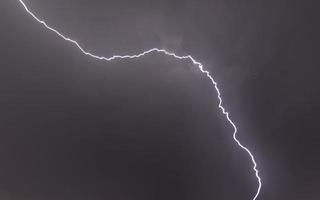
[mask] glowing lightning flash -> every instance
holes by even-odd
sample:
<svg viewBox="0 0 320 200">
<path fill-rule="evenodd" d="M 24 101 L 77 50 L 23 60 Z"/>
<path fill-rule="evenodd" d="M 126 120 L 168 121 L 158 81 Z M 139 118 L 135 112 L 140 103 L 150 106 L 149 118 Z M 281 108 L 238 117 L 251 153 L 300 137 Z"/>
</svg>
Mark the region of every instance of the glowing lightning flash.
<svg viewBox="0 0 320 200">
<path fill-rule="evenodd" d="M 187 59 L 200 69 L 201 72 L 207 76 L 211 81 L 217 93 L 217 96 L 219 100 L 219 107 L 222 112 L 225 116 L 227 120 L 232 126 L 234 130 L 233 134 L 233 138 L 239 147 L 246 151 L 250 157 L 253 164 L 253 169 L 258 182 L 258 186 L 257 191 L 252 200 L 256 200 L 260 193 L 261 188 L 262 184 L 261 180 L 255 159 L 253 155 L 248 148 L 241 144 L 237 137 L 237 128 L 233 121 L 230 119 L 229 114 L 222 105 L 222 101 L 221 94 L 216 82 L 207 70 L 204 69 L 202 64 L 194 59 L 191 55 L 183 56 L 179 56 L 172 52 L 170 52 L 164 49 L 153 48 L 149 50 L 133 55 L 114 55 L 110 57 L 97 56 L 87 51 L 81 46 L 80 46 L 78 42 L 69 38 L 65 36 L 55 29 L 47 25 L 45 21 L 39 19 L 36 15 L 31 12 L 23 1 L 19 0 L 26 12 L 32 16 L 37 22 L 41 23 L 44 27 L 53 32 L 66 41 L 71 43 L 80 49 L 82 53 L 93 58 L 102 60 L 109 61 L 116 59 L 129 59 L 138 58 L 144 56 L 153 52 L 161 53 L 175 58 L 181 60 Z"/>
</svg>

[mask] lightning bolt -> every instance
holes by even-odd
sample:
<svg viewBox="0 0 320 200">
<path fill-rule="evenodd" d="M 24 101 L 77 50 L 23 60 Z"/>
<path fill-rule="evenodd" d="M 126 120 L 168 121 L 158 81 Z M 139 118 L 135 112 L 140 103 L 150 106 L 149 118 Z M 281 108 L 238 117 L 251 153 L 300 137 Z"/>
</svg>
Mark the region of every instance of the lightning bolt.
<svg viewBox="0 0 320 200">
<path fill-rule="evenodd" d="M 216 91 L 219 102 L 218 106 L 221 111 L 225 116 L 228 122 L 232 125 L 233 129 L 233 138 L 236 144 L 250 156 L 255 174 L 258 184 L 257 190 L 252 200 L 256 200 L 260 193 L 262 185 L 261 177 L 259 175 L 259 171 L 257 168 L 257 164 L 253 155 L 249 149 L 245 146 L 238 140 L 237 135 L 238 130 L 234 122 L 230 118 L 229 114 L 223 106 L 223 104 L 220 90 L 217 83 L 210 74 L 209 71 L 205 70 L 202 64 L 196 60 L 190 55 L 185 56 L 181 56 L 177 55 L 173 52 L 168 51 L 164 49 L 154 48 L 142 52 L 134 55 L 114 55 L 110 57 L 99 56 L 91 53 L 87 51 L 76 41 L 70 38 L 65 36 L 55 29 L 51 27 L 44 21 L 40 19 L 31 11 L 29 9 L 26 5 L 23 0 L 19 0 L 19 1 L 27 13 L 33 17 L 37 22 L 41 24 L 47 29 L 57 34 L 61 38 L 68 42 L 72 43 L 74 45 L 84 54 L 93 58 L 101 60 L 110 61 L 117 59 L 130 59 L 139 58 L 151 53 L 155 52 L 157 53 L 161 53 L 179 60 L 187 60 L 192 61 L 193 65 L 197 66 L 202 73 L 206 75 L 207 78 L 209 78 Z"/>
</svg>

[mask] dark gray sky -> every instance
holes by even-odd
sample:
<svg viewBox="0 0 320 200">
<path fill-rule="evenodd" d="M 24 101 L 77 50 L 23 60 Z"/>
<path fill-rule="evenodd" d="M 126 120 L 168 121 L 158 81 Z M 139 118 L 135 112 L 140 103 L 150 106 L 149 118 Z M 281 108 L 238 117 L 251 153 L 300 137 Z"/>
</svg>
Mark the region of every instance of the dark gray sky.
<svg viewBox="0 0 320 200">
<path fill-rule="evenodd" d="M 257 185 L 248 156 L 236 146 L 232 139 L 232 129 L 218 110 L 216 94 L 209 81 L 191 64 L 160 55 L 152 54 L 137 60 L 106 62 L 98 61 L 83 55 L 78 50 L 38 24 L 25 12 L 19 2 L 6 0 L 0 3 L 1 38 L 0 63 L 0 198 L 6 200 L 70 199 L 167 200 L 251 199 L 255 192 Z M 217 81 L 223 93 L 224 104 L 239 128 L 239 138 L 255 155 L 264 185 L 259 199 L 319 200 L 320 139 L 318 127 L 319 97 L 319 32 L 317 6 L 297 1 L 290 1 L 176 0 L 151 1 L 107 0 L 25 0 L 26 4 L 39 16 L 61 32 L 77 40 L 89 50 L 99 55 L 131 54 L 155 47 L 172 50 L 181 55 L 190 54 L 203 63 Z"/>
</svg>

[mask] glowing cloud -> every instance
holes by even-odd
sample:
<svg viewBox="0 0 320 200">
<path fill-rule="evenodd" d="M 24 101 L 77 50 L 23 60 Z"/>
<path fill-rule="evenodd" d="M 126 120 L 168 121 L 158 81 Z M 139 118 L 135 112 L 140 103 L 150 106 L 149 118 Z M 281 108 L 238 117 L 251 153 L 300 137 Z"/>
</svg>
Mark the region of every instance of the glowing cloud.
<svg viewBox="0 0 320 200">
<path fill-rule="evenodd" d="M 45 21 L 41 20 L 31 11 L 29 9 L 23 1 L 19 0 L 19 1 L 27 13 L 33 17 L 37 22 L 41 24 L 47 29 L 55 33 L 60 37 L 66 41 L 71 43 L 77 47 L 84 54 L 93 58 L 101 60 L 110 61 L 117 59 L 130 59 L 139 58 L 151 53 L 161 53 L 179 60 L 188 60 L 192 62 L 196 66 L 200 69 L 199 70 L 209 78 L 217 93 L 217 96 L 219 100 L 219 104 L 218 105 L 221 111 L 225 116 L 228 122 L 232 125 L 233 129 L 233 138 L 236 144 L 242 149 L 247 152 L 251 159 L 253 165 L 253 169 L 258 182 L 258 187 L 253 200 L 256 200 L 260 193 L 262 185 L 261 178 L 259 175 L 259 170 L 257 169 L 257 165 L 254 157 L 250 150 L 240 142 L 237 138 L 237 134 L 238 130 L 234 122 L 230 119 L 229 114 L 223 106 L 222 101 L 220 89 L 218 88 L 217 83 L 210 74 L 209 71 L 205 70 L 202 64 L 194 59 L 191 55 L 183 56 L 176 55 L 175 53 L 168 51 L 164 49 L 153 48 L 139 53 L 134 55 L 114 55 L 110 57 L 99 56 L 91 53 L 87 51 L 76 41 L 70 38 L 65 36 L 55 29 L 49 26 Z"/>
</svg>

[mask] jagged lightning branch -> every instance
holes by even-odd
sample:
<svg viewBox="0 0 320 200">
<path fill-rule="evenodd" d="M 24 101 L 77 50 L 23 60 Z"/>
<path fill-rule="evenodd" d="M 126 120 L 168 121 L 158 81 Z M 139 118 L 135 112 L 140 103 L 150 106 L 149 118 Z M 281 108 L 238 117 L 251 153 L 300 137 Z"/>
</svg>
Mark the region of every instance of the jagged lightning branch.
<svg viewBox="0 0 320 200">
<path fill-rule="evenodd" d="M 201 72 L 207 76 L 211 81 L 217 93 L 219 101 L 219 107 L 222 112 L 225 116 L 228 121 L 232 126 L 234 130 L 233 135 L 233 140 L 237 143 L 239 147 L 246 151 L 249 155 L 253 164 L 253 169 L 258 182 L 258 186 L 257 191 L 252 200 L 256 200 L 260 193 L 261 188 L 262 184 L 261 180 L 255 159 L 253 155 L 248 148 L 241 144 L 241 143 L 237 138 L 237 128 L 234 122 L 230 119 L 229 114 L 222 105 L 222 101 L 221 94 L 216 82 L 207 70 L 204 69 L 202 64 L 194 59 L 191 55 L 183 56 L 179 56 L 172 52 L 168 51 L 164 49 L 153 48 L 149 50 L 133 55 L 114 55 L 110 57 L 97 56 L 87 51 L 76 41 L 69 38 L 65 36 L 55 29 L 47 25 L 46 21 L 41 20 L 32 12 L 29 9 L 23 1 L 19 0 L 26 12 L 32 16 L 37 22 L 41 23 L 44 27 L 53 32 L 63 39 L 69 42 L 78 47 L 81 51 L 83 53 L 88 56 L 101 60 L 110 61 L 117 59 L 129 59 L 138 58 L 144 56 L 153 52 L 162 53 L 180 60 L 186 59 L 190 61 L 199 68 Z"/>
</svg>

